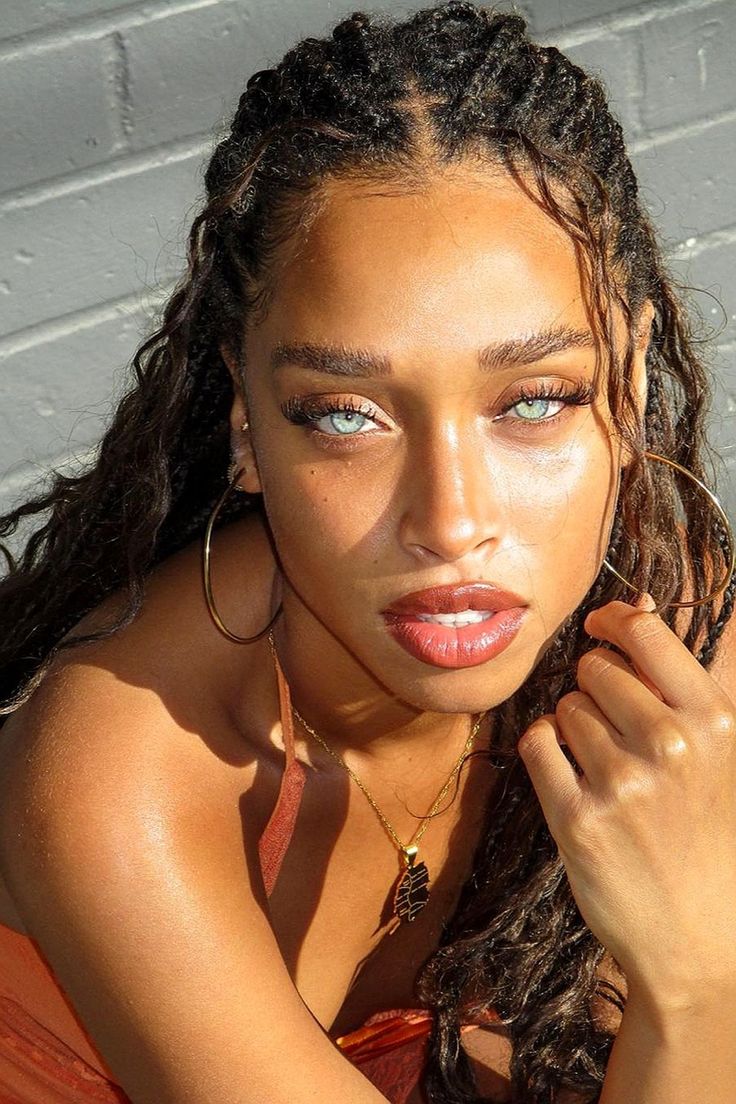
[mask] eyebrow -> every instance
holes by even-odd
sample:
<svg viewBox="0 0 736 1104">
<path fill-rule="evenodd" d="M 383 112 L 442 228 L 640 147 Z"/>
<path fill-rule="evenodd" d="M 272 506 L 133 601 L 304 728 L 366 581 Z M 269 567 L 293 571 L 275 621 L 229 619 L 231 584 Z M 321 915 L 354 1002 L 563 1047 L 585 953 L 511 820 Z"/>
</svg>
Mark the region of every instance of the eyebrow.
<svg viewBox="0 0 736 1104">
<path fill-rule="evenodd" d="M 332 375 L 365 378 L 388 376 L 392 372 L 389 356 L 358 348 L 349 348 L 341 344 L 322 345 L 308 342 L 288 343 L 279 342 L 275 345 L 270 358 L 271 369 L 275 370 L 286 364 L 300 365 L 310 370 Z M 478 368 L 485 371 L 528 364 L 573 348 L 595 348 L 595 343 L 592 332 L 564 326 L 545 330 L 529 336 L 513 338 L 486 346 L 478 351 Z"/>
</svg>

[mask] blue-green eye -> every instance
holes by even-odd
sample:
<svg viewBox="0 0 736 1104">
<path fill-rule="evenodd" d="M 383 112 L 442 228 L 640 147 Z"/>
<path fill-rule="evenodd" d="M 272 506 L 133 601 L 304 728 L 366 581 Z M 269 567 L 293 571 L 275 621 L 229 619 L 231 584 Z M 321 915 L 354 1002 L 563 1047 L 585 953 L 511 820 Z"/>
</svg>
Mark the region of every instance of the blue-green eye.
<svg viewBox="0 0 736 1104">
<path fill-rule="evenodd" d="M 527 421 L 538 421 L 545 420 L 548 416 L 550 407 L 554 404 L 560 408 L 566 405 L 559 400 L 541 397 L 525 399 L 515 404 L 511 409 L 517 411 L 520 419 Z"/>
<path fill-rule="evenodd" d="M 369 419 L 366 415 L 354 410 L 347 409 L 343 410 L 336 410 L 328 415 L 316 421 L 315 426 L 321 432 L 330 433 L 320 423 L 325 421 L 340 435 L 355 435 Z"/>
<path fill-rule="evenodd" d="M 299 396 L 294 396 L 281 405 L 281 409 L 285 417 L 295 425 L 303 425 L 326 437 L 341 437 L 367 435 L 363 430 L 375 428 L 376 410 L 366 404 L 363 408 L 356 406 L 350 401 L 342 401 L 319 397 L 305 399 Z"/>
</svg>

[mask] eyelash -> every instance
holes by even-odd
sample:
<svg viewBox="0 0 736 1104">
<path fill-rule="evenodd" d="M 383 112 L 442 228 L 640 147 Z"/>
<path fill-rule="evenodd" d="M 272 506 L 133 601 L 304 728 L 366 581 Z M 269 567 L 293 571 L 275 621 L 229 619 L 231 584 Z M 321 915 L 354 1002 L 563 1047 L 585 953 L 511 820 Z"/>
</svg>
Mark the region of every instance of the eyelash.
<svg viewBox="0 0 736 1104">
<path fill-rule="evenodd" d="M 311 426 L 322 418 L 333 414 L 354 413 L 375 421 L 377 410 L 367 404 L 355 404 L 350 399 L 346 401 L 293 396 L 280 405 L 284 417 L 293 424 Z M 529 388 L 522 386 L 518 395 L 513 402 L 507 404 L 496 418 L 502 417 L 515 407 L 523 403 L 564 401 L 566 407 L 590 405 L 595 397 L 595 387 L 591 382 L 581 381 L 571 388 L 560 381 L 557 385 L 541 384 Z M 547 425 L 557 420 L 565 411 L 561 410 L 552 416 L 534 420 L 514 419 L 526 431 L 537 425 Z M 368 434 L 328 434 L 313 428 L 312 432 L 332 444 L 336 439 L 342 442 L 351 437 L 360 437 Z"/>
<path fill-rule="evenodd" d="M 341 401 L 329 399 L 305 398 L 294 396 L 284 402 L 280 408 L 285 417 L 293 424 L 311 426 L 323 417 L 333 414 L 354 413 L 373 420 L 377 417 L 377 410 L 365 404 L 354 404 L 351 400 Z M 312 432 L 330 446 L 335 442 L 341 442 L 338 447 L 344 447 L 342 442 L 351 437 L 366 436 L 358 433 L 351 435 L 327 434 L 312 427 Z"/>
<path fill-rule="evenodd" d="M 562 401 L 567 406 L 584 406 L 589 405 L 593 402 L 596 392 L 594 384 L 590 381 L 580 381 L 575 385 L 571 387 L 559 380 L 555 385 L 545 384 L 533 385 L 530 389 L 522 385 L 518 396 L 501 411 L 498 417 L 502 417 L 515 407 L 524 402 L 530 403 L 538 401 Z M 564 411 L 560 411 L 551 417 L 528 421 L 527 425 L 542 424 L 548 424 L 555 421 Z M 519 421 L 524 421 L 524 419 L 513 419 Z"/>
</svg>

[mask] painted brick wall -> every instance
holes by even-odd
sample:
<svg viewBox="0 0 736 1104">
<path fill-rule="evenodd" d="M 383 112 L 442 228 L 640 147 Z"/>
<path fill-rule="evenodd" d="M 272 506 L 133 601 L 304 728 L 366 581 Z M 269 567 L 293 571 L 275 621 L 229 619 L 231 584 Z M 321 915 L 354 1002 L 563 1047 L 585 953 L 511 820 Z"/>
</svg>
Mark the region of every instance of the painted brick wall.
<svg viewBox="0 0 736 1104">
<path fill-rule="evenodd" d="M 201 194 L 203 159 L 250 73 L 277 60 L 288 46 L 306 34 L 321 34 L 360 4 L 331 0 L 4 0 L 0 28 L 0 471 L 0 511 L 19 498 L 43 470 L 81 458 L 99 436 L 116 397 L 127 386 L 127 362 L 182 264 L 183 236 L 193 204 Z M 736 48 L 736 3 L 724 0 L 522 0 L 536 32 L 603 76 L 626 131 L 647 203 L 661 229 L 678 277 L 701 291 L 691 293 L 706 321 L 720 331 L 714 367 L 718 383 L 713 436 L 727 464 L 722 486 L 730 511 L 736 516 L 736 92 L 732 61 Z M 401 13 L 421 7 L 421 1 L 375 0 L 364 7 Z"/>
</svg>

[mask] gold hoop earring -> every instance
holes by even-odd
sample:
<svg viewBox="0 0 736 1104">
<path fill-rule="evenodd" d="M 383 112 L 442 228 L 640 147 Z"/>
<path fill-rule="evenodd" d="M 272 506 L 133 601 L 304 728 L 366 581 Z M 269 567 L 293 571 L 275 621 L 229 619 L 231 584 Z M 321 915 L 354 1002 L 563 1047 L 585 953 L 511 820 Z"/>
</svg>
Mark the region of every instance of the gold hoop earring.
<svg viewBox="0 0 736 1104">
<path fill-rule="evenodd" d="M 685 467 L 670 459 L 646 450 L 643 455 L 648 459 L 659 461 L 669 466 L 684 475 L 696 484 L 707 497 L 719 515 L 726 531 L 729 550 L 727 557 L 727 567 L 725 575 L 718 585 L 705 597 L 694 601 L 665 603 L 661 608 L 691 608 L 706 604 L 725 590 L 729 583 L 736 567 L 736 542 L 731 524 L 718 498 L 704 483 Z M 641 593 L 640 589 L 634 586 L 624 577 L 604 558 L 603 565 L 631 590 Z"/>
<path fill-rule="evenodd" d="M 235 643 L 244 644 L 254 642 L 267 634 L 282 611 L 281 603 L 269 623 L 258 633 L 249 637 L 242 637 L 230 631 L 222 620 L 216 607 L 213 594 L 211 580 L 211 536 L 216 519 L 224 503 L 245 469 L 241 468 L 230 481 L 226 489 L 217 501 L 208 519 L 203 540 L 203 557 L 202 561 L 204 592 L 209 613 L 218 630 L 227 638 Z"/>
</svg>

